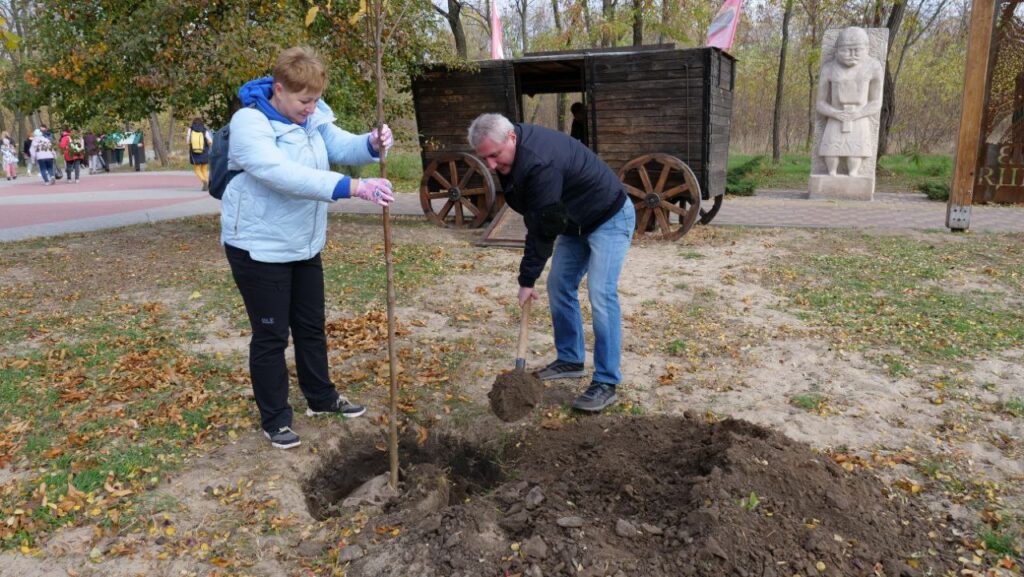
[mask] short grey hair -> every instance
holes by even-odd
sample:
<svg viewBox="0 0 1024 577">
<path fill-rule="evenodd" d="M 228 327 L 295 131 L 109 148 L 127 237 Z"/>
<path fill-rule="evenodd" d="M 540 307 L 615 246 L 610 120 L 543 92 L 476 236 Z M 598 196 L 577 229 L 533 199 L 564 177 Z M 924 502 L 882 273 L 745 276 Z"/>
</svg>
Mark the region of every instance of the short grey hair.
<svg viewBox="0 0 1024 577">
<path fill-rule="evenodd" d="M 497 113 L 484 113 L 473 120 L 468 130 L 468 143 L 475 150 L 485 137 L 490 139 L 497 144 L 504 144 L 508 137 L 509 132 L 515 129 L 510 120 L 501 114 Z"/>
</svg>

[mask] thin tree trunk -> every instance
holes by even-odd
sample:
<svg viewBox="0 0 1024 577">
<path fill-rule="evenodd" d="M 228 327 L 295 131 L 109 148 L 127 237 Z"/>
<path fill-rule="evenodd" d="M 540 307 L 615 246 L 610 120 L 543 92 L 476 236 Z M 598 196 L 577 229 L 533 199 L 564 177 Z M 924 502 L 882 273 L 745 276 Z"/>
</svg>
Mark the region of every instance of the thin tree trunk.
<svg viewBox="0 0 1024 577">
<path fill-rule="evenodd" d="M 644 0 L 633 0 L 633 46 L 643 46 L 643 16 Z"/>
<path fill-rule="evenodd" d="M 164 140 L 162 136 L 158 120 L 158 116 L 156 112 L 152 112 L 149 116 L 150 129 L 152 134 L 153 144 L 157 157 L 163 167 L 168 165 L 166 150 L 164 144 Z"/>
<path fill-rule="evenodd" d="M 168 156 L 169 157 L 173 156 L 173 151 L 174 147 L 173 145 L 175 138 L 175 122 L 174 109 L 172 106 L 168 112 L 168 116 L 167 133 L 166 131 L 167 138 L 165 143 Z"/>
<path fill-rule="evenodd" d="M 777 78 L 772 128 L 772 162 L 778 164 L 781 156 L 780 145 L 780 126 L 784 81 L 789 34 L 789 25 L 792 15 L 794 0 L 786 0 L 782 28 L 782 41 L 780 51 L 779 66 Z"/>
<path fill-rule="evenodd" d="M 672 13 L 672 4 L 671 0 L 662 0 L 661 11 L 661 26 L 658 35 L 658 42 L 659 44 L 664 42 L 666 38 L 664 31 L 670 28 L 669 27 Z"/>
<path fill-rule="evenodd" d="M 592 35 L 593 24 L 588 0 L 578 0 L 580 3 L 583 15 L 584 23 L 587 39 L 587 44 L 594 47 Z"/>
<path fill-rule="evenodd" d="M 434 4 L 434 9 L 446 19 L 452 31 L 457 54 L 463 59 L 467 58 L 468 52 L 464 28 L 461 19 L 461 14 L 462 4 L 457 0 L 447 0 L 448 11 L 445 11 Z"/>
<path fill-rule="evenodd" d="M 614 19 L 614 11 L 615 5 L 614 0 L 602 0 L 602 18 L 601 41 L 601 47 L 609 47 L 613 46 L 613 37 L 611 29 L 611 25 Z"/>
<path fill-rule="evenodd" d="M 566 103 L 567 99 L 565 93 L 558 93 L 556 100 L 556 121 L 559 131 L 565 131 L 566 111 Z M 553 17 L 556 30 L 560 37 L 563 33 L 563 28 L 559 4 L 559 0 L 551 0 Z"/>
<path fill-rule="evenodd" d="M 878 138 L 876 158 L 880 158 L 888 153 L 888 141 L 895 115 L 896 104 L 893 78 L 888 61 L 888 56 L 891 52 L 895 39 L 899 32 L 905 9 L 905 0 L 896 0 L 893 6 L 886 25 L 889 30 L 887 53 L 885 66 L 882 102 L 880 113 Z"/>
</svg>

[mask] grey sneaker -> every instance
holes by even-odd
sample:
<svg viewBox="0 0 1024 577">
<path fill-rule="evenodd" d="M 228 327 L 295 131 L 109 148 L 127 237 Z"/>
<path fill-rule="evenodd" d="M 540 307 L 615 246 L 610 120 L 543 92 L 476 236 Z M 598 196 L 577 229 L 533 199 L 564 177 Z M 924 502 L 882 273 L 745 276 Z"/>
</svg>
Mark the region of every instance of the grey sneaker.
<svg viewBox="0 0 1024 577">
<path fill-rule="evenodd" d="M 288 449 L 301 445 L 300 437 L 289 427 L 280 427 L 277 432 L 272 432 L 264 431 L 265 436 L 269 439 L 274 447 L 282 449 Z"/>
<path fill-rule="evenodd" d="M 354 418 L 362 415 L 367 411 L 364 406 L 349 402 L 346 398 L 339 396 L 333 405 L 325 409 L 315 410 L 310 407 L 306 411 L 306 415 L 310 417 L 325 414 L 339 414 L 343 417 L 348 418 Z"/>
<path fill-rule="evenodd" d="M 571 408 L 581 411 L 595 413 L 600 412 L 617 401 L 616 387 L 614 385 L 592 381 L 590 385 L 586 391 L 574 400 Z"/>
<path fill-rule="evenodd" d="M 556 360 L 535 373 L 540 380 L 545 380 L 565 378 L 575 378 L 587 376 L 583 363 L 574 363 L 566 361 Z"/>
</svg>

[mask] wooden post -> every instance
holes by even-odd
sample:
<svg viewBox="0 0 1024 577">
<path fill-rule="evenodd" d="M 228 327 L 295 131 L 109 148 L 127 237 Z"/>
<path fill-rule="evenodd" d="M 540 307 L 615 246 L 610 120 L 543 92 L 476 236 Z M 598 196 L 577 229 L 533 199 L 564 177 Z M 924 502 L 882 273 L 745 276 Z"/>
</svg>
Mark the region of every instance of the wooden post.
<svg viewBox="0 0 1024 577">
<path fill-rule="evenodd" d="M 953 230 L 968 230 L 970 222 L 970 213 L 983 128 L 984 110 L 987 93 L 996 0 L 974 0 L 971 13 L 961 117 L 953 177 L 947 209 L 946 226 Z"/>
</svg>

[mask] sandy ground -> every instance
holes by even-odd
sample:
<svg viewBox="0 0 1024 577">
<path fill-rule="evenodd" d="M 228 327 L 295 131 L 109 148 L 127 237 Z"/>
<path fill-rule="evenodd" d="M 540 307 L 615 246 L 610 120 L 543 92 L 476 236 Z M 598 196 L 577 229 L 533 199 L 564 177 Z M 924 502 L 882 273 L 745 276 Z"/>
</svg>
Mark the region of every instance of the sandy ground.
<svg viewBox="0 0 1024 577">
<path fill-rule="evenodd" d="M 1020 511 L 1024 420 L 977 410 L 978 402 L 1024 398 L 1024 350 L 997 352 L 972 361 L 963 377 L 986 385 L 984 389 L 940 405 L 932 402 L 929 383 L 948 369 L 922 366 L 910 377 L 893 377 L 869 355 L 838 349 L 826 332 L 799 319 L 760 273 L 775 259 L 786 259 L 786 251 L 831 232 L 713 227 L 697 227 L 678 243 L 643 242 L 631 248 L 620 285 L 625 329 L 620 412 L 680 416 L 685 412 L 749 420 L 819 449 L 853 456 L 888 483 L 917 474 L 907 462 L 939 455 L 956 460 L 977 483 L 1000 483 L 1005 508 Z M 366 418 L 349 421 L 305 418 L 297 409 L 295 428 L 304 440 L 301 448 L 291 451 L 274 450 L 256 431 L 231 439 L 212 453 L 195 459 L 184 470 L 145 497 L 158 524 L 176 527 L 174 538 L 129 526 L 113 535 L 86 526 L 60 532 L 45 545 L 42 557 L 9 552 L 0 555 L 0 576 L 256 575 L 318 575 L 344 569 L 336 554 L 345 542 L 333 526 L 317 522 L 307 509 L 303 484 L 335 445 L 359 436 L 383 436 L 380 417 L 385 411 L 382 398 L 356 398 L 371 406 Z M 424 394 L 428 406 L 419 422 L 439 427 L 515 430 L 545 423 L 586 386 L 587 380 L 548 382 L 546 406 L 524 421 L 506 425 L 489 413 L 487 395 L 498 371 L 512 368 L 518 325 L 515 295 L 516 250 L 474 248 L 475 233 L 421 227 L 397 228 L 396 242 L 437 243 L 461 254 L 461 266 L 441 284 L 399 296 L 398 319 L 408 331 L 400 345 L 424 348 L 432 343 L 462 343 L 469 352 L 449 386 Z M 534 308 L 527 362 L 535 370 L 554 358 L 550 321 L 541 305 Z M 248 340 L 222 323 L 210 327 L 202 351 L 244 354 Z M 928 505 L 968 524 L 979 521 L 978 511 L 951 502 L 939 489 L 923 494 Z M 829 403 L 814 412 L 795 407 L 790 398 L 810 392 L 820 393 Z M 332 235 L 373 233 L 370 224 L 346 225 L 343 233 L 335 222 Z M 466 401 L 450 413 L 429 402 L 453 396 Z M 956 435 L 948 434 L 951 424 L 963 423 Z M 331 310 L 329 320 L 344 313 Z"/>
</svg>

